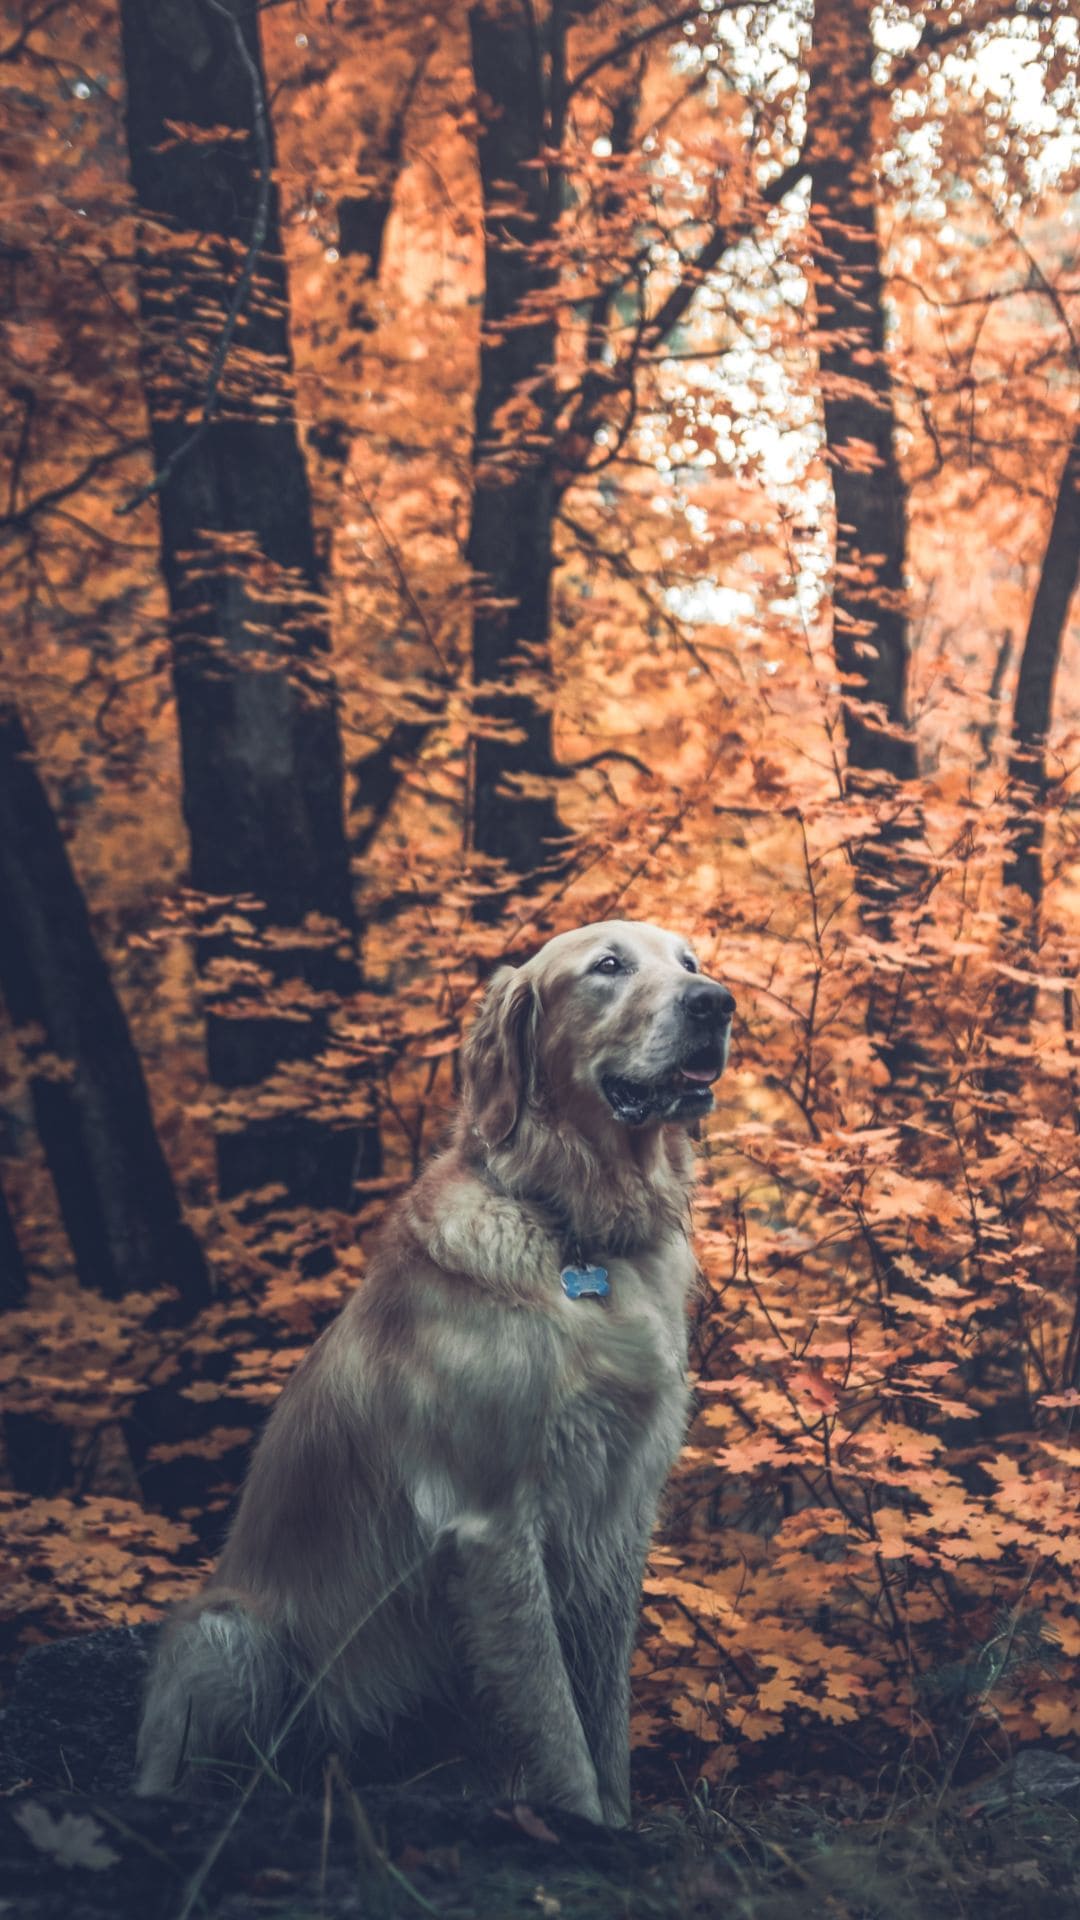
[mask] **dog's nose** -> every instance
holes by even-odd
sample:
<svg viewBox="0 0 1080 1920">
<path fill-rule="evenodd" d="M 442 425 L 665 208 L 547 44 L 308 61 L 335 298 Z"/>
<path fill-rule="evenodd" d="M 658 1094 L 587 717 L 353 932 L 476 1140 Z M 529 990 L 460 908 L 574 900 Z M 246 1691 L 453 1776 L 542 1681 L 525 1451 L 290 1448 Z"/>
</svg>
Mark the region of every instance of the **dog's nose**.
<svg viewBox="0 0 1080 1920">
<path fill-rule="evenodd" d="M 697 1022 L 721 1025 L 729 1023 L 736 1009 L 736 1001 L 730 991 L 718 983 L 698 977 L 686 986 L 682 998 L 682 1004 L 689 1018 Z"/>
</svg>

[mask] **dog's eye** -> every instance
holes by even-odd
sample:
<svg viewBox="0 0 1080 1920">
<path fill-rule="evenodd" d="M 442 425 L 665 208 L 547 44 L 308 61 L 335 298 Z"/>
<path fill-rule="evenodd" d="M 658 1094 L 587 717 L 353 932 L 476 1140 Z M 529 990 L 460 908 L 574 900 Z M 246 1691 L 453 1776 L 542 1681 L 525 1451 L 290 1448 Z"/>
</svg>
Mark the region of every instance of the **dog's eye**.
<svg viewBox="0 0 1080 1920">
<path fill-rule="evenodd" d="M 619 973 L 623 970 L 621 961 L 614 954 L 605 954 L 591 967 L 590 972 L 612 975 Z"/>
<path fill-rule="evenodd" d="M 690 955 L 683 955 L 681 963 L 685 970 L 693 974 L 698 973 L 700 969 L 696 960 Z"/>
</svg>

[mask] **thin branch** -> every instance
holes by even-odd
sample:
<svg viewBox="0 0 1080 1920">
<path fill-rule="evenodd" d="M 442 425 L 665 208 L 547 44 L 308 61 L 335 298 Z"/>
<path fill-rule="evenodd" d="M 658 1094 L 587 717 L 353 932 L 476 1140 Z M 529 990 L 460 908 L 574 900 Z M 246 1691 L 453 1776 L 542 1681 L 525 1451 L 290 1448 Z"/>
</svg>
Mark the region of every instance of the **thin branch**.
<svg viewBox="0 0 1080 1920">
<path fill-rule="evenodd" d="M 37 496 L 16 511 L 0 516 L 0 531 L 7 530 L 17 531 L 29 525 L 40 514 L 46 513 L 85 487 L 96 475 L 147 446 L 146 435 L 135 439 L 125 440 L 112 449 L 92 457 L 74 478 Z"/>
<path fill-rule="evenodd" d="M 682 275 L 654 315 L 640 318 L 630 347 L 612 367 L 595 362 L 586 372 L 570 415 L 559 436 L 559 454 L 566 470 L 561 482 L 563 489 L 578 472 L 582 456 L 573 450 L 584 440 L 590 443 L 604 405 L 617 394 L 632 388 L 638 366 L 645 356 L 657 353 L 685 315 L 701 285 L 721 261 L 725 253 L 752 229 L 751 213 L 747 210 L 730 226 L 716 228 L 692 259 L 684 263 Z M 809 171 L 809 161 L 801 155 L 755 195 L 755 202 L 777 207 Z M 633 411 L 623 426 L 620 444 L 626 439 Z"/>
<path fill-rule="evenodd" d="M 640 59 L 630 71 L 613 104 L 609 125 L 609 138 L 612 158 L 617 161 L 628 158 L 641 97 L 644 63 Z M 586 342 L 586 363 L 588 368 L 601 368 L 614 301 L 627 278 L 627 270 L 624 266 L 598 288 L 590 302 Z M 610 182 L 599 199 L 598 214 L 601 220 L 612 220 L 622 206 L 623 195 L 618 184 Z M 639 273 L 644 263 L 643 257 L 635 264 Z"/>
<path fill-rule="evenodd" d="M 350 833 L 350 850 L 354 856 L 364 857 L 385 820 L 401 783 L 405 763 L 414 760 L 430 733 L 443 717 L 443 706 L 432 701 L 431 719 L 398 721 L 378 745 L 352 763 L 350 771 L 358 781 L 358 806 L 371 814 L 364 824 Z"/>
<path fill-rule="evenodd" d="M 712 20 L 722 13 L 736 11 L 747 4 L 769 5 L 772 0 L 722 0 L 706 13 L 700 1 L 690 5 L 645 27 L 628 33 L 592 58 L 569 80 L 568 99 L 581 90 L 593 77 L 607 66 L 621 62 L 626 56 L 668 32 L 673 32 L 698 19 Z"/>
<path fill-rule="evenodd" d="M 1060 289 L 1056 287 L 1026 242 L 986 190 L 980 190 L 980 197 L 991 211 L 1001 230 L 1016 247 L 1028 265 L 1030 281 L 1027 291 L 1041 290 L 1051 306 L 1068 341 L 1070 354 L 1075 369 L 1080 373 L 1080 344 Z"/>
<path fill-rule="evenodd" d="M 30 36 L 41 27 L 55 14 L 66 9 L 68 0 L 49 0 L 49 4 L 44 5 L 40 12 L 27 18 L 13 40 L 0 50 L 0 64 L 16 60 L 26 49 Z"/>
<path fill-rule="evenodd" d="M 402 595 L 412 612 L 439 667 L 443 685 L 449 685 L 452 677 L 450 666 L 439 645 L 429 621 L 413 590 L 397 547 L 384 526 L 368 494 L 356 475 L 352 473 L 348 482 L 358 496 L 378 535 L 393 569 Z"/>
<path fill-rule="evenodd" d="M 12 388 L 12 398 L 22 403 L 23 409 L 16 446 L 13 454 L 10 475 L 8 505 L 9 514 L 16 512 L 22 471 L 29 449 L 33 418 L 36 406 L 36 395 L 34 389 L 22 383 Z"/>
<path fill-rule="evenodd" d="M 614 760 L 631 766 L 645 777 L 652 778 L 652 770 L 639 758 L 630 752 L 619 749 L 604 749 L 578 760 L 560 762 L 560 768 L 563 773 L 569 773 L 596 768 L 604 762 Z"/>
<path fill-rule="evenodd" d="M 706 276 L 718 266 L 724 254 L 750 231 L 750 214 L 744 211 L 730 229 L 718 228 L 686 268 L 683 276 L 648 324 L 649 345 L 655 349 L 680 322 Z M 810 162 L 801 155 L 758 192 L 754 198 L 766 205 L 775 207 L 795 188 L 810 169 Z"/>
<path fill-rule="evenodd" d="M 980 17 L 975 13 L 956 19 L 951 11 L 944 20 L 925 23 L 918 45 L 906 54 L 898 56 L 891 67 L 885 87 L 886 93 L 913 80 L 930 56 L 998 22 L 1012 18 L 1015 12 L 1014 0 L 1001 0 Z M 1029 18 L 1036 16 L 1035 8 Z"/>
</svg>

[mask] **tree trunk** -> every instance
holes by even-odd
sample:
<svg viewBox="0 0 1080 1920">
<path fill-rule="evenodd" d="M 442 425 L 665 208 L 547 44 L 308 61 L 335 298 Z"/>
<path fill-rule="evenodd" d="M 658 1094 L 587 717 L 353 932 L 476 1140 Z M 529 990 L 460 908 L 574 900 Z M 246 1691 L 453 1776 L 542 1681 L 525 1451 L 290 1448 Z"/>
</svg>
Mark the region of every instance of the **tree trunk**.
<svg viewBox="0 0 1080 1920">
<path fill-rule="evenodd" d="M 9 706 L 0 711 L 0 983 L 13 1025 L 33 1034 L 29 1081 L 36 1122 L 81 1284 L 111 1298 L 173 1286 L 181 1313 L 189 1317 L 210 1298 L 210 1283 L 196 1240 L 182 1220 L 171 1176 L 159 1146 L 143 1073 L 52 808 L 33 763 L 29 742 L 18 715 Z M 36 1413 L 6 1412 L 4 1419 L 5 1444 L 11 1480 L 22 1490 L 46 1498 L 70 1484 L 73 1467 L 71 1436 L 63 1426 Z"/>
<path fill-rule="evenodd" d="M 0 1311 L 21 1306 L 25 1299 L 28 1291 L 28 1281 L 15 1225 L 4 1189 L 0 1186 Z"/>
<path fill-rule="evenodd" d="M 1080 574 L 1080 420 L 1074 428 L 1060 482 L 1052 523 L 1021 657 L 1013 708 L 1011 753 L 1009 762 L 1010 800 L 1014 820 L 1011 849 L 1003 871 L 1003 885 L 1021 890 L 1030 904 L 1030 942 L 1037 945 L 1042 889 L 1043 806 L 1047 785 L 1045 746 L 1051 722 L 1054 684 L 1070 605 Z"/>
<path fill-rule="evenodd" d="M 1014 700 L 1009 774 L 1010 850 L 1001 872 L 1007 900 L 1000 919 L 1003 956 L 1019 969 L 1037 964 L 1044 879 L 1042 865 L 1047 785 L 1046 742 L 1052 719 L 1054 684 L 1071 602 L 1080 574 L 1080 420 L 1068 448 L 1021 657 Z M 983 1401 L 977 1426 L 969 1422 L 965 1443 L 1028 1431 L 1033 1423 L 1024 1352 L 1013 1302 L 1007 1301 L 982 1319 L 982 1339 L 970 1363 L 969 1377 Z M 1002 978 L 994 998 L 992 1032 L 1013 1039 L 1028 1037 L 1038 990 L 1027 981 Z M 1021 1073 L 1015 1058 L 1009 1057 L 991 1066 L 983 1078 L 984 1090 L 998 1108 L 998 1123 L 1008 1128 L 1021 1096 Z M 1009 1205 L 1016 1183 L 1006 1181 L 1003 1189 Z"/>
<path fill-rule="evenodd" d="M 38 1497 L 51 1497 L 71 1483 L 73 1464 L 70 1434 L 63 1426 L 36 1413 L 18 1412 L 6 1407 L 2 1415 L 6 1471 L 15 1489 Z M 0 1187 L 0 1311 L 20 1307 L 26 1299 L 28 1283 L 15 1225 L 4 1191 Z"/>
<path fill-rule="evenodd" d="M 843 714 L 849 775 L 870 774 L 873 787 L 884 773 L 902 781 L 916 775 L 916 754 L 906 715 L 908 639 L 904 600 L 906 500 L 895 448 L 896 426 L 891 378 L 885 351 L 883 288 L 873 169 L 874 50 L 869 0 L 816 0 L 810 61 L 805 158 L 812 175 L 812 265 L 816 291 L 820 376 L 826 444 L 835 502 L 834 652 L 844 685 Z"/>
<path fill-rule="evenodd" d="M 1054 685 L 1071 602 L 1080 574 L 1080 423 L 1078 419 L 1068 447 L 1020 661 L 1013 706 L 1008 793 L 1010 850 L 1001 871 L 1005 900 L 1001 916 L 1001 942 L 1004 955 L 1017 967 L 1034 962 L 1039 947 L 1043 883 L 1042 860 L 1047 786 L 1046 743 L 1052 719 Z M 1031 983 L 1002 978 L 995 996 L 994 1027 L 1015 1037 L 1029 1032 L 1037 991 Z M 1008 1061 L 990 1068 L 985 1077 L 986 1090 L 1010 1103 L 1020 1083 L 1016 1064 Z"/>
<path fill-rule="evenodd" d="M 478 153 L 485 218 L 485 298 L 476 420 L 473 507 L 467 554 L 474 578 L 473 665 L 477 733 L 473 756 L 473 844 L 521 877 L 557 865 L 567 840 L 554 795 L 561 769 L 554 753 L 551 702 L 554 681 L 550 643 L 553 523 L 562 495 L 588 461 L 596 428 L 618 401 L 629 398 L 636 359 L 657 351 L 685 315 L 699 286 L 745 229 L 744 221 L 710 235 L 649 321 L 635 349 L 609 367 L 601 350 L 605 316 L 617 287 L 596 297 L 588 360 L 578 393 L 557 412 L 552 375 L 556 348 L 556 277 L 547 252 L 559 213 L 562 178 L 558 162 L 567 96 L 566 31 L 592 7 L 592 0 L 556 0 L 541 16 L 524 0 L 477 0 L 468 15 L 481 122 Z M 805 171 L 800 162 L 771 184 L 761 198 L 776 205 Z M 633 115 L 637 88 L 634 75 L 618 100 L 612 135 L 621 142 L 619 114 Z"/>
<path fill-rule="evenodd" d="M 1019 970 L 1037 964 L 1044 879 L 1042 864 L 1047 786 L 1046 743 L 1052 718 L 1054 684 L 1071 602 L 1080 574 L 1080 420 L 1068 447 L 1021 658 L 1014 700 L 1009 775 L 1010 849 L 1001 873 L 1006 899 L 1001 918 L 1002 955 Z M 980 1339 L 966 1372 L 982 1403 L 978 1423 L 968 1422 L 962 1445 L 1028 1431 L 1033 1423 L 1025 1356 L 1014 1303 L 1009 1300 L 980 1317 Z M 1029 1037 L 1038 992 L 1033 983 L 1003 977 L 994 996 L 991 1031 L 1013 1040 Z M 983 1074 L 983 1090 L 996 1108 L 998 1124 L 1008 1129 L 1022 1096 L 1021 1071 L 1014 1056 L 996 1062 Z M 1003 1187 L 1008 1212 L 1017 1182 L 1006 1180 Z"/>
<path fill-rule="evenodd" d="M 473 667 L 477 736 L 474 743 L 472 833 L 477 851 L 504 863 L 514 876 L 532 876 L 556 855 L 565 837 L 552 791 L 534 785 L 557 780 L 551 704 L 520 683 L 522 676 L 552 685 L 550 637 L 554 491 L 553 460 L 555 321 L 553 271 L 543 252 L 557 211 L 558 170 L 544 155 L 559 146 L 565 67 L 561 0 L 554 0 L 545 20 L 546 48 L 527 0 L 483 0 L 469 11 L 472 58 L 481 119 L 478 150 L 485 223 L 485 299 L 475 426 L 475 480 L 467 556 L 474 578 Z M 514 790 L 521 777 L 530 790 Z"/>
<path fill-rule="evenodd" d="M 50 1499 L 71 1488 L 76 1472 L 71 1433 L 66 1427 L 37 1413 L 9 1410 L 3 1413 L 4 1448 L 7 1471 L 13 1489 L 36 1498 Z"/>
<path fill-rule="evenodd" d="M 874 167 L 874 49 L 871 0 L 815 0 L 804 160 L 811 176 L 810 245 L 825 443 L 834 496 L 836 531 L 833 579 L 833 650 L 839 677 L 846 750 L 846 790 L 875 802 L 875 825 L 853 848 L 853 880 L 862 926 L 881 945 L 897 939 L 899 910 L 915 908 L 928 879 L 924 863 L 912 847 L 922 828 L 918 797 L 902 790 L 917 774 L 917 754 L 907 717 L 909 641 L 905 601 L 906 493 L 897 457 L 895 402 L 885 343 L 884 285 L 877 225 Z M 940 1116 L 945 1076 L 926 1043 L 925 1024 L 902 975 L 873 970 L 867 1002 L 866 1024 L 899 1114 L 915 1106 Z"/>
<path fill-rule="evenodd" d="M 14 1026 L 31 1030 L 30 1082 L 36 1122 L 81 1283 L 112 1298 L 172 1286 L 190 1311 L 210 1297 L 206 1271 L 194 1238 L 184 1225 L 171 1176 L 159 1146 L 142 1069 L 47 795 L 35 770 L 26 732 L 11 707 L 0 710 L 0 983 Z"/>
<path fill-rule="evenodd" d="M 375 1137 L 307 1117 L 299 1094 L 258 1099 L 281 1064 L 317 1061 L 337 998 L 357 985 L 356 934 L 343 815 L 342 755 L 336 694 L 328 663 L 329 627 L 316 566 L 310 496 L 294 411 L 287 299 L 255 0 L 122 0 L 130 170 L 143 223 L 136 253 L 145 385 L 158 483 L 162 564 L 168 592 L 192 886 L 213 899 L 198 954 L 216 993 L 207 1018 L 211 1076 L 225 1089 L 248 1089 L 245 1124 L 218 1137 L 219 1188 L 224 1197 L 280 1182 L 295 1204 L 348 1206 L 354 1174 L 376 1170 Z M 243 899 L 248 930 L 230 912 Z"/>
</svg>

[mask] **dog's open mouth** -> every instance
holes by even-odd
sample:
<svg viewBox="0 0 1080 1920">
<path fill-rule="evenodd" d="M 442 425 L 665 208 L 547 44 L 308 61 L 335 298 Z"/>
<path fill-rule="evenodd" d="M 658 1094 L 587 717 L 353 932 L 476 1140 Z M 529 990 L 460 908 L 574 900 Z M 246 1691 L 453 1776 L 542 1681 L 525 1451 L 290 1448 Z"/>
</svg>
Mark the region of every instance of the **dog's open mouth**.
<svg viewBox="0 0 1080 1920">
<path fill-rule="evenodd" d="M 616 1118 L 626 1125 L 639 1126 L 654 1118 L 691 1120 L 707 1113 L 712 1105 L 712 1084 L 722 1072 L 724 1060 L 722 1051 L 714 1044 L 697 1049 L 677 1067 L 659 1079 L 646 1082 L 620 1076 L 604 1076 L 601 1082 L 604 1095 Z"/>
</svg>

